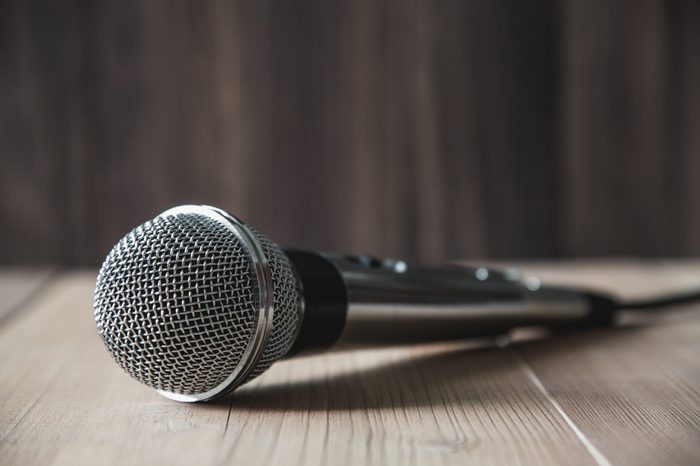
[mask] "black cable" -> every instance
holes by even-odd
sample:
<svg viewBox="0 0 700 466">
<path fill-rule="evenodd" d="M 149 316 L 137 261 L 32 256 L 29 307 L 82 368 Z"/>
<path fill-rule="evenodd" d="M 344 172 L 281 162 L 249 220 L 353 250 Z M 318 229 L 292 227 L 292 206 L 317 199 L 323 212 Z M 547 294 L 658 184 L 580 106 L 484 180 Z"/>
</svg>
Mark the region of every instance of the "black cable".
<svg viewBox="0 0 700 466">
<path fill-rule="evenodd" d="M 669 306 L 673 306 L 696 302 L 700 302 L 700 289 L 687 292 L 654 298 L 635 300 L 634 301 L 620 302 L 618 309 L 622 310 L 627 309 L 641 310 L 648 309 L 655 309 Z"/>
</svg>

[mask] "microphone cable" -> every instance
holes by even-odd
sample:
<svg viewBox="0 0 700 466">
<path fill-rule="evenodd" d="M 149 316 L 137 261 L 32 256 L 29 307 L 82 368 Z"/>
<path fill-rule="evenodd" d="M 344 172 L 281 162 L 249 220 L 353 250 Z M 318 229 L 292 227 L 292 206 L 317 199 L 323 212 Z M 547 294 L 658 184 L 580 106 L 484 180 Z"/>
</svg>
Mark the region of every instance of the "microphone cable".
<svg viewBox="0 0 700 466">
<path fill-rule="evenodd" d="M 667 307 L 695 303 L 700 301 L 700 290 L 696 289 L 685 292 L 670 294 L 664 296 L 639 299 L 628 301 L 618 301 L 618 306 L 617 310 L 649 310 L 660 311 Z"/>
</svg>

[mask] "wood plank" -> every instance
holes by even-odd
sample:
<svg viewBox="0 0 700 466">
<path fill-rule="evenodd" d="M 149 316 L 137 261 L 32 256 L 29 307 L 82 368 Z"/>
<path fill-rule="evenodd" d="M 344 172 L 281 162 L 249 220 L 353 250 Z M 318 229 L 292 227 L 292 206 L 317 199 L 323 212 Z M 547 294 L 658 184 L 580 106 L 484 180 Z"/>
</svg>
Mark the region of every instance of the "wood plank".
<svg viewBox="0 0 700 466">
<path fill-rule="evenodd" d="M 280 242 L 310 249 L 437 259 L 457 257 L 549 257 L 592 254 L 687 254 L 700 252 L 700 156 L 700 38 L 698 1 L 626 0 L 543 0 L 499 3 L 486 0 L 417 1 L 409 7 L 396 0 L 349 2 L 313 0 L 300 5 L 234 0 L 66 3 L 60 7 L 38 0 L 0 2 L 0 220 L 0 262 L 98 265 L 110 247 L 128 230 L 177 203 L 207 203 L 228 209 Z"/>
<path fill-rule="evenodd" d="M 61 274 L 19 315 L 0 328 L 0 410 L 0 462 L 4 464 L 396 464 L 695 464 L 700 457 L 696 441 L 700 430 L 698 387 L 700 372 L 697 336 L 700 324 L 697 314 L 688 313 L 650 326 L 601 331 L 516 345 L 503 349 L 484 347 L 481 341 L 326 354 L 282 361 L 253 383 L 240 389 L 232 398 L 218 403 L 191 405 L 172 402 L 130 379 L 115 365 L 99 341 L 92 318 L 93 271 Z M 692 283 L 700 273 L 699 263 L 643 265 L 632 262 L 541 265 L 527 268 L 558 281 L 599 283 L 630 296 Z"/>
<path fill-rule="evenodd" d="M 547 399 L 529 381 L 516 358 L 508 352 L 490 349 L 479 349 L 463 344 L 341 353 L 285 362 L 275 367 L 255 385 L 241 389 L 233 401 L 231 416 L 224 444 L 224 457 L 227 464 L 389 464 L 510 464 L 517 461 L 523 464 L 596 464 Z M 261 446 L 254 449 L 243 447 L 254 444 Z"/>
<path fill-rule="evenodd" d="M 77 4 L 69 3 L 60 8 L 33 2 L 0 4 L 0 28 L 3 32 L 0 42 L 0 92 L 3 104 L 0 108 L 1 147 L 0 172 L 0 262 L 43 264 L 49 263 L 72 264 L 86 259 L 86 250 L 95 246 L 94 236 L 90 234 L 87 206 L 94 193 L 88 193 L 88 184 L 94 174 L 88 172 L 88 153 L 84 144 L 87 122 L 93 118 L 84 114 L 85 87 L 81 53 L 84 48 L 80 31 L 81 11 Z"/>
<path fill-rule="evenodd" d="M 679 129 L 685 120 L 679 109 L 689 89 L 677 90 L 678 49 L 681 43 L 693 44 L 690 38 L 673 38 L 684 27 L 672 13 L 676 7 L 660 0 L 606 2 L 598 0 L 567 0 L 562 3 L 562 54 L 563 58 L 561 94 L 561 172 L 557 175 L 561 188 L 560 211 L 563 217 L 561 226 L 566 250 L 579 255 L 676 255 L 688 251 L 681 241 L 685 213 L 677 211 L 677 207 L 693 200 L 678 179 L 687 180 L 687 172 L 679 146 Z M 651 211 L 655 222 L 646 222 Z"/>
<path fill-rule="evenodd" d="M 29 268 L 0 269 L 0 326 L 30 303 L 31 299 L 45 287 L 55 273 L 53 269 L 47 268 L 42 269 L 34 268 Z"/>
<path fill-rule="evenodd" d="M 697 22 L 700 17 L 700 3 L 692 0 L 683 0 L 677 4 L 675 11 L 679 48 L 679 68 L 678 73 L 680 84 L 677 89 L 680 111 L 678 128 L 680 149 L 682 153 L 682 164 L 679 177 L 684 180 L 680 185 L 684 192 L 679 217 L 684 221 L 679 229 L 683 231 L 685 245 L 689 254 L 696 255 L 700 253 L 700 215 L 697 215 L 697 204 L 694 200 L 700 199 L 700 184 L 689 181 L 700 175 L 700 131 L 697 131 L 697 123 L 700 119 L 700 56 L 697 52 L 700 48 L 700 30 L 697 26 Z"/>
<path fill-rule="evenodd" d="M 700 333 L 700 304 L 680 307 L 678 312 L 644 318 L 637 314 L 632 327 L 596 331 L 570 337 L 542 341 L 515 348 L 548 392 L 588 440 L 613 464 L 646 465 L 671 464 L 699 464 L 700 456 L 700 345 L 697 338 Z M 593 286 L 615 289 L 622 298 L 640 298 L 687 289 L 700 288 L 700 268 L 696 262 L 651 262 L 629 261 L 625 263 L 594 263 L 569 266 L 564 270 L 544 266 L 527 268 L 550 281 L 569 283 L 573 280 Z"/>
<path fill-rule="evenodd" d="M 583 433 L 612 464 L 647 465 L 670 464 L 698 464 L 700 459 L 700 349 L 697 340 L 700 329 L 699 307 L 695 308 L 696 315 L 674 322 L 657 323 L 653 326 L 601 331 L 569 338 L 532 344 L 522 349 L 525 359 L 546 389 Z"/>
</svg>

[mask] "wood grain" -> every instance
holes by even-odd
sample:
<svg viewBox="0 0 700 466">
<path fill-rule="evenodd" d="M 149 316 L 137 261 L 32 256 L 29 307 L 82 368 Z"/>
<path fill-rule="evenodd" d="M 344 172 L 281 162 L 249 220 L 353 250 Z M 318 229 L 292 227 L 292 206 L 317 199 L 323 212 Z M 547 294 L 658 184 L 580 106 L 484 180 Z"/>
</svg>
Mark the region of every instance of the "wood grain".
<svg viewBox="0 0 700 466">
<path fill-rule="evenodd" d="M 579 464 L 584 465 L 697 464 L 700 459 L 700 348 L 697 337 L 700 327 L 697 305 L 654 319 L 641 319 L 633 326 L 537 340 L 521 335 L 510 347 L 496 348 L 480 341 L 325 354 L 279 362 L 259 379 L 237 391 L 232 398 L 216 403 L 193 405 L 172 402 L 130 379 L 112 361 L 96 335 L 91 308 L 94 271 L 61 273 L 0 329 L 0 459 L 1 464 L 283 464 L 363 464 L 388 466 L 396 464 Z M 597 262 L 524 264 L 524 270 L 554 282 L 603 287 L 628 299 L 700 285 L 700 265 L 696 262 Z M 10 270 L 1 274 L 11 284 L 17 275 Z"/>
<path fill-rule="evenodd" d="M 301 248 L 429 259 L 543 257 L 594 255 L 679 255 L 700 253 L 700 148 L 699 9 L 695 0 L 666 1 L 534 0 L 526 3 L 479 0 L 355 1 L 304 0 L 293 4 L 244 0 L 117 2 L 101 5 L 69 0 L 58 7 L 42 0 L 11 0 L 0 5 L 0 263 L 98 265 L 112 245 L 130 229 L 177 203 L 204 203 L 228 209 L 281 243 Z"/>
</svg>

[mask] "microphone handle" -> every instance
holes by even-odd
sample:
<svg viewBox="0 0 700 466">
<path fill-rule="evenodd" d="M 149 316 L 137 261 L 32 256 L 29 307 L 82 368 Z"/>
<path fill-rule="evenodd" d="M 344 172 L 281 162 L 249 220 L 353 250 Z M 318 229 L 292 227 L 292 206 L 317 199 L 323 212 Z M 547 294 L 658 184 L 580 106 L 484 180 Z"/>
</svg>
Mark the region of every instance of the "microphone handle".
<svg viewBox="0 0 700 466">
<path fill-rule="evenodd" d="M 298 272 L 305 301 L 305 315 L 299 337 L 291 352 L 308 347 L 333 345 L 341 348 L 499 336 L 517 327 L 538 326 L 572 329 L 609 324 L 618 305 L 615 301 L 603 295 L 580 290 L 542 286 L 535 277 L 522 282 L 516 270 L 498 271 L 481 267 L 477 268 L 455 265 L 429 266 L 397 260 L 308 253 L 297 251 L 285 251 Z M 324 344 L 314 344 L 313 338 L 324 335 Z"/>
</svg>

